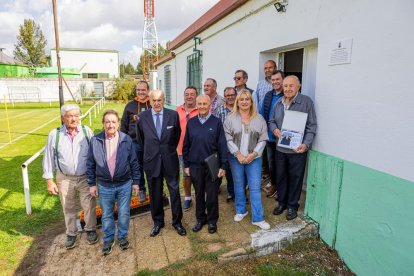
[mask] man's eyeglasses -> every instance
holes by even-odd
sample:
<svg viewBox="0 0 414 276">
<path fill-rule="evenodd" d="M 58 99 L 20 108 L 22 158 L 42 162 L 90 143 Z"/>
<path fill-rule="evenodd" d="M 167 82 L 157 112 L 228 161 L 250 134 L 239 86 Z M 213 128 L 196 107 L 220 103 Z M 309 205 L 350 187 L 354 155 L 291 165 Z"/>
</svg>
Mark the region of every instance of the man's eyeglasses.
<svg viewBox="0 0 414 276">
<path fill-rule="evenodd" d="M 233 80 L 241 80 L 243 78 L 241 77 L 234 77 Z"/>
<path fill-rule="evenodd" d="M 234 97 L 237 95 L 235 94 L 229 94 L 224 97 L 228 98 L 230 97 Z"/>
</svg>

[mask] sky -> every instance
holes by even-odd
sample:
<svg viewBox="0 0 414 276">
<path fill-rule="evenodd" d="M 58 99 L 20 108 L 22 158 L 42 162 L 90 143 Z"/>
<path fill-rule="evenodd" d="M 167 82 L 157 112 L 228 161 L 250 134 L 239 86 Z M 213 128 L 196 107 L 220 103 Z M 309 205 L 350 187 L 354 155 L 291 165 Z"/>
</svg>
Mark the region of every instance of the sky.
<svg viewBox="0 0 414 276">
<path fill-rule="evenodd" d="M 113 49 L 119 51 L 121 64 L 131 62 L 135 67 L 142 52 L 142 36 L 144 24 L 143 9 L 143 0 L 57 0 L 60 48 L 69 48 Z M 55 47 L 55 42 L 53 20 L 53 9 L 51 0 L 1 0 L 0 11 L 0 48 L 5 48 L 4 52 L 12 57 L 17 34 L 20 26 L 25 19 L 30 18 L 39 24 L 47 40 L 46 54 L 50 54 L 50 49 Z M 172 40 L 220 0 L 155 0 L 155 19 L 159 42 L 164 45 L 168 40 Z"/>
</svg>

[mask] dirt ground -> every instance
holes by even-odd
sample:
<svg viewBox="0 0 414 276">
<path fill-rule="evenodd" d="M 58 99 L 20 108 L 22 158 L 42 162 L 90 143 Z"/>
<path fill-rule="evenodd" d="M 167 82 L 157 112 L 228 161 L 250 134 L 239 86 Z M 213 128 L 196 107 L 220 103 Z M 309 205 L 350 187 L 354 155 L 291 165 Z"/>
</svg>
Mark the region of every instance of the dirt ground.
<svg viewBox="0 0 414 276">
<path fill-rule="evenodd" d="M 165 208 L 165 219 L 166 225 L 158 236 L 151 238 L 149 234 L 153 224 L 149 214 L 139 216 L 131 220 L 129 239 L 131 243 L 131 248 L 125 251 L 121 251 L 117 243 L 109 256 L 101 256 L 102 241 L 92 245 L 87 245 L 85 233 L 80 234 L 77 240 L 77 246 L 71 250 L 65 250 L 64 243 L 66 238 L 63 221 L 49 226 L 45 232 L 38 236 L 30 248 L 14 275 L 138 275 L 167 275 L 172 274 L 189 275 L 257 275 L 319 274 L 346 275 L 351 274 L 338 257 L 335 251 L 328 248 L 320 241 L 314 238 L 301 241 L 298 246 L 294 245 L 283 251 L 266 256 L 249 258 L 242 261 L 233 261 L 224 263 L 218 262 L 218 255 L 240 248 L 248 248 L 251 241 L 251 234 L 257 232 L 258 228 L 252 225 L 250 213 L 242 222 L 237 223 L 233 221 L 234 212 L 232 203 L 225 203 L 225 192 L 219 196 L 220 214 L 217 233 L 212 235 L 207 232 L 207 226 L 197 233 L 192 233 L 191 229 L 195 222 L 195 206 L 189 211 L 184 213 L 183 224 L 189 234 L 183 237 L 178 235 L 171 225 L 171 212 L 169 208 Z M 266 219 L 274 229 L 285 223 L 295 224 L 304 223 L 301 218 L 297 218 L 291 222 L 287 222 L 284 215 L 276 217 L 271 214 L 275 204 L 275 200 L 263 197 L 263 202 Z M 299 217 L 303 215 L 302 208 L 299 213 Z M 99 229 L 100 238 L 103 235 Z"/>
</svg>

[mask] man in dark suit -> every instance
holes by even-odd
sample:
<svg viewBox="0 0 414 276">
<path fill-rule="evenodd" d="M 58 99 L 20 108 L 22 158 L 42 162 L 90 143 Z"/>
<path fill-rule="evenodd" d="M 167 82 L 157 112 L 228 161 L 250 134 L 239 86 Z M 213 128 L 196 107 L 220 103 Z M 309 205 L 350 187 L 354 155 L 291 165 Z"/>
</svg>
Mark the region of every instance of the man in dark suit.
<svg viewBox="0 0 414 276">
<path fill-rule="evenodd" d="M 172 110 L 164 108 L 165 99 L 164 94 L 161 90 L 153 90 L 150 94 L 150 99 L 152 108 L 143 112 L 138 115 L 137 135 L 137 139 L 143 150 L 143 166 L 148 179 L 151 203 L 150 206 L 152 218 L 154 222 L 154 226 L 150 234 L 151 237 L 158 235 L 164 226 L 164 213 L 162 197 L 163 191 L 163 180 L 165 179 L 169 190 L 172 215 L 172 224 L 179 235 L 186 235 L 186 231 L 180 222 L 183 216 L 179 191 L 179 161 L 176 149 L 179 142 L 181 131 L 178 113 Z"/>
</svg>

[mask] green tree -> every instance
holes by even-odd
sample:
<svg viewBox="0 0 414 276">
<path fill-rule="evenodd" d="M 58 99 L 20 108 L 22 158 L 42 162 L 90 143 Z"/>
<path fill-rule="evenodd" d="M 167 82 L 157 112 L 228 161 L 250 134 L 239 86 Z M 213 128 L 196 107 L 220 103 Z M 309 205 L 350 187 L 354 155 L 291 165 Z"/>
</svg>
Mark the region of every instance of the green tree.
<svg viewBox="0 0 414 276">
<path fill-rule="evenodd" d="M 125 74 L 130 74 L 128 75 L 133 74 L 135 73 L 135 70 L 132 64 L 129 62 L 125 68 Z"/>
<path fill-rule="evenodd" d="M 170 49 L 169 51 L 168 48 L 169 41 L 168 41 L 165 46 L 165 47 L 159 43 L 158 46 L 158 58 L 160 59 L 169 54 L 170 53 Z"/>
<path fill-rule="evenodd" d="M 124 78 L 125 72 L 125 65 L 124 64 L 120 64 L 120 77 L 123 78 Z"/>
<path fill-rule="evenodd" d="M 164 48 L 164 46 L 162 44 L 158 43 L 158 60 L 162 58 L 170 53 L 170 49 L 169 51 L 168 48 L 169 40 Z M 136 69 L 137 74 L 143 74 L 143 61 L 144 55 L 143 53 L 140 57 L 140 59 Z"/>
<path fill-rule="evenodd" d="M 25 19 L 23 24 L 19 26 L 19 34 L 17 37 L 17 43 L 15 44 L 14 57 L 24 63 L 28 65 L 35 66 L 42 66 L 46 65 L 47 61 L 45 53 L 45 49 L 47 42 L 41 30 L 39 25 L 33 20 L 29 19 Z"/>
<path fill-rule="evenodd" d="M 112 96 L 114 101 L 115 100 L 121 101 L 125 102 L 132 99 L 134 97 L 135 93 L 135 87 L 137 82 L 133 80 L 121 79 L 115 79 L 115 84 Z"/>
<path fill-rule="evenodd" d="M 136 72 L 138 75 L 142 75 L 143 73 L 142 60 L 143 62 L 143 54 L 142 56 L 141 54 L 140 59 L 137 65 Z"/>
</svg>

